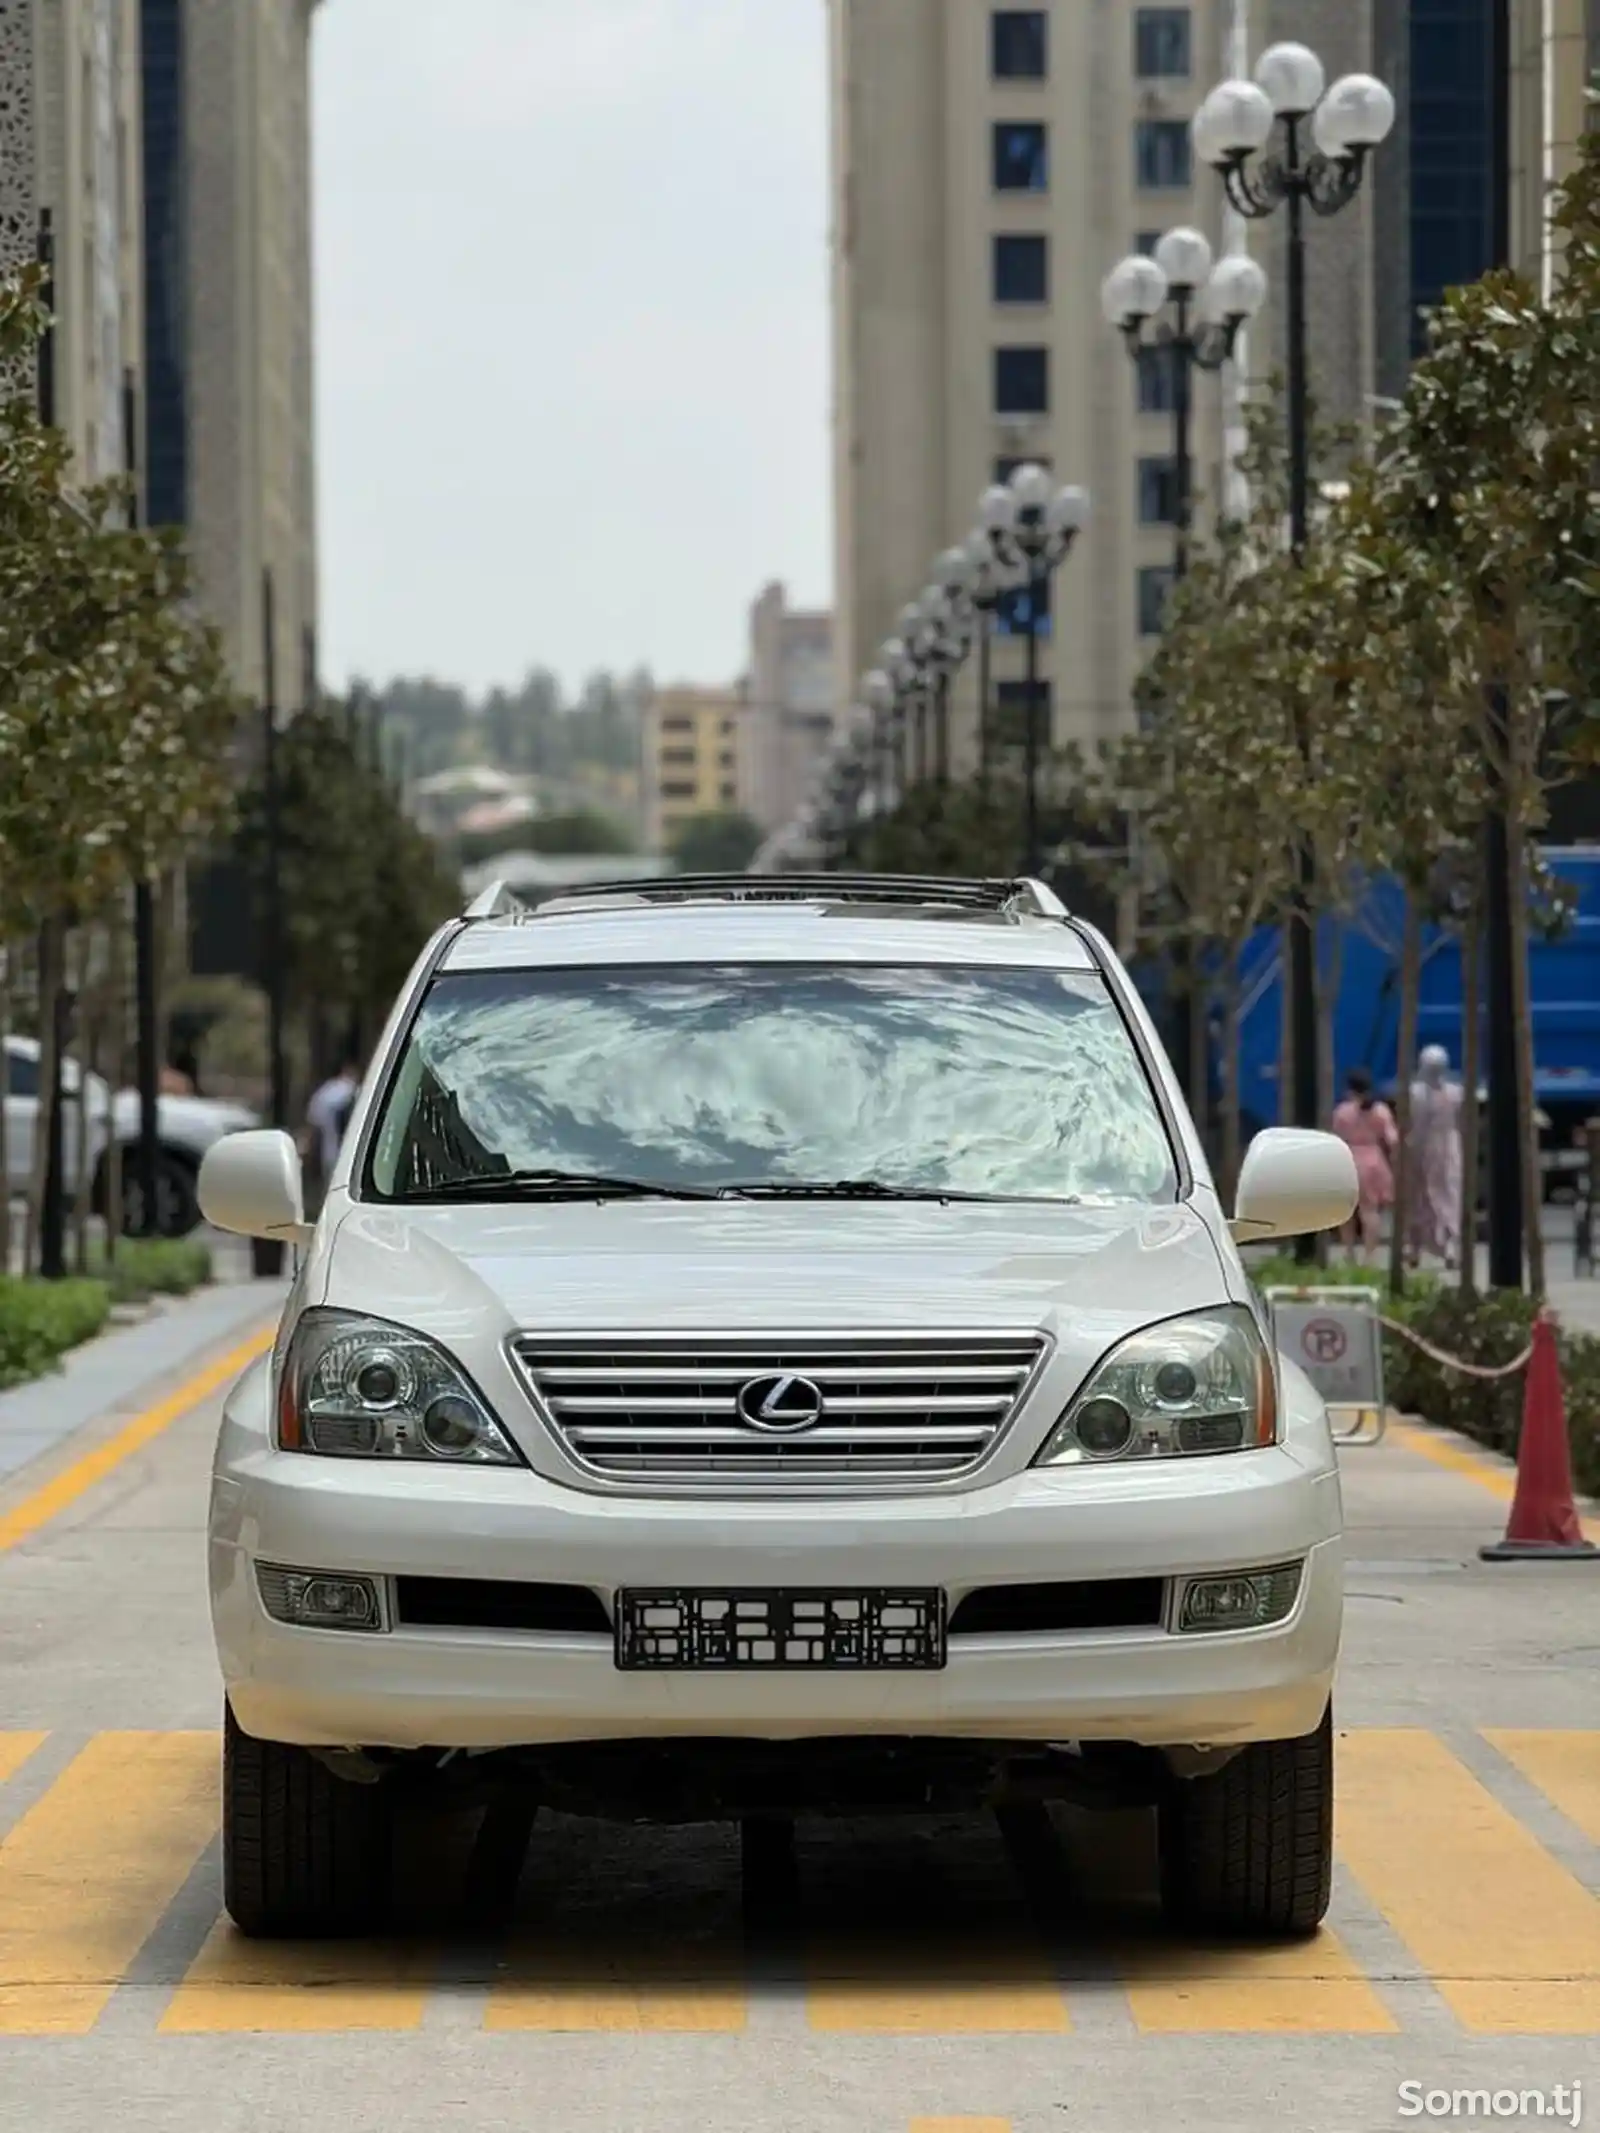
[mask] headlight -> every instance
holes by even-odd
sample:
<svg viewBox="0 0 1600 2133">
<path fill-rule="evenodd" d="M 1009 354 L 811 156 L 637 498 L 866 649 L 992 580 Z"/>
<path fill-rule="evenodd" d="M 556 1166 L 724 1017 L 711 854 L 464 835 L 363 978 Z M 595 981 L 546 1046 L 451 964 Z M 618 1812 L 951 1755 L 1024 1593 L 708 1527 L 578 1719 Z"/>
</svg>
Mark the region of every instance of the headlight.
<svg viewBox="0 0 1600 2133">
<path fill-rule="evenodd" d="M 277 1441 L 281 1449 L 345 1458 L 398 1458 L 461 1464 L 523 1465 L 521 1457 L 459 1367 L 439 1347 L 415 1332 L 362 1314 L 316 1308 L 305 1313 L 296 1326 L 279 1384 Z"/>
<path fill-rule="evenodd" d="M 1229 1308 L 1147 1328 L 1121 1343 L 1090 1377 L 1061 1419 L 1038 1457 L 1037 1464 L 1097 1463 L 1118 1460 L 1214 1454 L 1273 1444 L 1277 1435 L 1277 1391 L 1273 1364 L 1249 1310 Z"/>
</svg>

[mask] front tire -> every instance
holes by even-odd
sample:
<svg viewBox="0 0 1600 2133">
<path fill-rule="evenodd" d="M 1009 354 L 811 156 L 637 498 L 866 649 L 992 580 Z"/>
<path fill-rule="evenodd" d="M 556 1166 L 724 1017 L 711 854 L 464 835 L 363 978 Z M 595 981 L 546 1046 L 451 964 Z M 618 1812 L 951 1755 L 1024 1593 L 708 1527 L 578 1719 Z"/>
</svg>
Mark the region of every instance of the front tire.
<svg viewBox="0 0 1600 2133">
<path fill-rule="evenodd" d="M 1316 1931 L 1328 1909 L 1331 1889 L 1334 1760 L 1331 1704 L 1317 1730 L 1303 1738 L 1251 1744 L 1213 1776 L 1172 1781 L 1159 1811 L 1161 1894 L 1166 1917 L 1180 1929 L 1242 1936 L 1308 1936 Z"/>
<path fill-rule="evenodd" d="M 225 1713 L 222 1832 L 224 1903 L 228 1914 L 244 1935 L 260 1938 L 351 1938 L 380 1929 L 388 1917 L 391 1890 L 392 1804 L 387 1784 L 362 1785 L 338 1777 L 305 1748 L 254 1739 L 240 1729 L 229 1707 Z"/>
</svg>

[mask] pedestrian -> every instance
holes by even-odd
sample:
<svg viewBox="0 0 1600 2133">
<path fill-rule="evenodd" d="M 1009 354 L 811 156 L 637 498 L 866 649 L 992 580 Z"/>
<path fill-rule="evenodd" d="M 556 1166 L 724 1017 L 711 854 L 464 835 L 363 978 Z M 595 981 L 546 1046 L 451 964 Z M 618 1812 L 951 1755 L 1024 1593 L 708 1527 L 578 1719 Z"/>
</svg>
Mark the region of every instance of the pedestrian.
<svg viewBox="0 0 1600 2133">
<path fill-rule="evenodd" d="M 1411 1091 L 1411 1113 L 1406 1154 L 1408 1188 L 1407 1235 L 1413 1265 L 1426 1253 L 1433 1254 L 1453 1269 L 1459 1252 L 1462 1187 L 1461 1116 L 1464 1090 L 1451 1079 L 1449 1055 L 1441 1046 L 1429 1046 L 1422 1051 Z"/>
<path fill-rule="evenodd" d="M 306 1117 L 306 1132 L 301 1146 L 313 1169 L 312 1185 L 318 1204 L 335 1167 L 360 1085 L 360 1064 L 352 1058 L 346 1057 L 335 1074 L 319 1085 L 308 1102 Z"/>
<path fill-rule="evenodd" d="M 1331 1128 L 1352 1149 L 1357 1173 L 1359 1196 L 1355 1220 L 1344 1232 L 1344 1240 L 1364 1260 L 1380 1243 L 1381 1213 L 1394 1203 L 1393 1163 L 1400 1140 L 1392 1110 L 1374 1096 L 1371 1075 L 1362 1067 L 1352 1069 L 1346 1079 L 1346 1095 L 1334 1111 Z"/>
</svg>

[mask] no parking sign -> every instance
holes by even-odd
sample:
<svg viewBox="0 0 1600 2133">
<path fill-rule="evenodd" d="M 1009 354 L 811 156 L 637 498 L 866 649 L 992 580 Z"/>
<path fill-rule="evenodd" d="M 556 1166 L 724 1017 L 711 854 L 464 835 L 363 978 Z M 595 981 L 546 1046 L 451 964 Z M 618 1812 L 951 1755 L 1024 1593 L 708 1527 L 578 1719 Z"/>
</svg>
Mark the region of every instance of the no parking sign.
<svg viewBox="0 0 1600 2133">
<path fill-rule="evenodd" d="M 1382 1332 L 1374 1294 L 1369 1289 L 1323 1288 L 1275 1288 L 1266 1292 L 1280 1352 L 1305 1372 L 1331 1409 L 1350 1410 L 1382 1416 L 1385 1407 Z"/>
</svg>

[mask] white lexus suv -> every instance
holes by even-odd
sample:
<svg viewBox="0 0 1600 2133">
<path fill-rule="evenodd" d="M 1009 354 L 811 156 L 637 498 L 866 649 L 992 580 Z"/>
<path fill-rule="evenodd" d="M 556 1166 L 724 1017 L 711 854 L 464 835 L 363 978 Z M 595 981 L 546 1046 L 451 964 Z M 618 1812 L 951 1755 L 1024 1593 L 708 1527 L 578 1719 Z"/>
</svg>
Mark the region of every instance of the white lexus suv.
<svg viewBox="0 0 1600 2133">
<path fill-rule="evenodd" d="M 198 1190 L 213 1223 L 301 1248 L 277 1344 L 226 1402 L 209 1514 L 212 1612 L 225 1686 L 224 1839 L 227 1908 L 250 1934 L 359 1933 L 382 1922 L 399 1795 L 459 1779 L 583 1815 L 690 1820 L 1028 1798 L 1155 1807 L 1168 1912 L 1196 1928 L 1267 1933 L 1314 1931 L 1329 1899 L 1332 1781 L 1330 1697 L 1342 1615 L 1340 1478 L 1323 1403 L 1275 1346 L 1235 1242 L 1310 1233 L 1345 1221 L 1357 1196 L 1350 1154 L 1332 1137 L 1273 1129 L 1252 1142 L 1229 1219 L 1140 999 L 1107 944 L 1037 883 L 731 877 L 587 891 L 528 912 L 492 891 L 429 944 L 381 1039 L 318 1222 L 306 1224 L 294 1144 L 278 1132 L 230 1135 L 207 1155 Z"/>
</svg>

